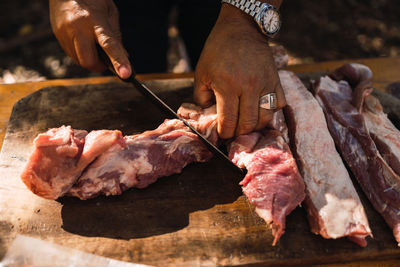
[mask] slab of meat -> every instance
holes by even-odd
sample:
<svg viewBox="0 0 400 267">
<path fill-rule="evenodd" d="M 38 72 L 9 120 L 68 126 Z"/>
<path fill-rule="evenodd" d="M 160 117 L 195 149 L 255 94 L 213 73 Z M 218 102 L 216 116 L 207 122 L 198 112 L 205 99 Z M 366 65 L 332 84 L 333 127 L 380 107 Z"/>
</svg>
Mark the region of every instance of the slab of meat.
<svg viewBox="0 0 400 267">
<path fill-rule="evenodd" d="M 66 194 L 76 196 L 82 199 L 92 198 L 101 194 L 110 195 L 116 195 L 131 187 L 143 188 L 154 182 L 160 177 L 178 173 L 188 164 L 195 161 L 206 161 L 213 155 L 195 134 L 179 120 L 166 120 L 166 121 L 153 131 L 148 131 L 138 135 L 123 137 L 120 131 L 105 130 L 93 131 L 88 134 L 86 131 L 72 129 L 70 126 L 51 129 L 45 133 L 38 135 L 34 142 L 34 150 L 21 176 L 23 181 L 31 191 L 40 196 L 50 199 L 55 199 Z M 212 142 L 217 142 L 217 135 L 215 127 L 216 116 L 215 107 L 203 110 L 193 105 L 183 105 L 180 110 L 182 116 L 186 116 L 197 130 L 202 131 Z"/>
<path fill-rule="evenodd" d="M 373 92 L 372 81 L 372 72 L 367 66 L 359 64 L 353 63 L 351 64 L 346 64 L 334 71 L 330 76 L 336 80 L 346 80 L 354 88 L 352 92 L 350 90 L 346 96 L 346 97 L 351 98 L 353 104 L 363 116 L 366 127 L 377 148 L 381 155 L 393 170 L 398 174 L 400 174 L 400 133 L 399 131 L 388 118 L 387 114 L 384 113 L 383 108 L 378 99 L 370 94 Z M 400 182 L 394 185 L 399 192 Z"/>
<path fill-rule="evenodd" d="M 365 212 L 349 175 L 340 156 L 336 150 L 334 142 L 328 130 L 323 111 L 316 100 L 294 73 L 281 70 L 279 74 L 287 103 L 285 113 L 288 124 L 290 138 L 294 153 L 298 162 L 300 171 L 306 185 L 306 197 L 305 201 L 312 232 L 319 234 L 325 238 L 335 238 L 346 237 L 362 246 L 366 246 L 365 236 L 372 235 Z"/>
<path fill-rule="evenodd" d="M 273 246 L 278 240 L 284 232 L 286 216 L 303 201 L 305 195 L 304 191 L 305 187 L 302 178 L 299 173 L 295 161 L 287 144 L 279 131 L 275 130 L 266 130 L 263 132 L 254 132 L 250 134 L 237 137 L 229 146 L 229 156 L 235 164 L 242 168 L 247 168 L 247 174 L 241 183 L 243 191 L 251 204 L 255 205 L 257 214 L 267 222 L 271 226 L 274 237 Z"/>
<path fill-rule="evenodd" d="M 160 177 L 167 176 L 178 173 L 188 164 L 192 162 L 203 162 L 209 160 L 212 154 L 198 137 L 193 133 L 179 120 L 167 120 L 156 129 L 152 131 L 147 131 L 141 134 L 132 136 L 125 136 L 123 144 L 116 144 L 101 155 L 87 168 L 67 194 L 84 199 L 92 198 L 101 194 L 106 195 L 118 195 L 127 189 L 132 187 L 143 188 L 154 182 Z"/>
<path fill-rule="evenodd" d="M 375 208 L 383 217 L 387 223 L 393 230 L 396 239 L 400 244 L 400 195 L 398 189 L 399 181 L 399 177 L 381 156 L 374 141 L 371 137 L 368 130 L 363 113 L 364 100 L 370 90 L 370 76 L 366 74 L 365 67 L 354 65 L 347 65 L 342 68 L 334 72 L 332 76 L 337 79 L 348 79 L 355 89 L 354 94 L 351 87 L 347 81 L 335 81 L 328 77 L 322 77 L 316 86 L 315 91 L 318 100 L 324 110 L 330 131 L 345 160 L 361 186 L 366 195 Z M 385 136 L 378 133 L 380 139 Z M 375 130 L 370 126 L 371 131 Z"/>
</svg>

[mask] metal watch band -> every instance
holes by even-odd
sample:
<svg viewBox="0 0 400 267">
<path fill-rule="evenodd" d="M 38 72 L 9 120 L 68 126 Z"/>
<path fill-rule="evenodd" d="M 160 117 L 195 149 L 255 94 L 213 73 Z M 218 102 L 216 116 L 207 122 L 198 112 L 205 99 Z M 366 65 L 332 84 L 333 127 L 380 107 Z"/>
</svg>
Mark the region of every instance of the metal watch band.
<svg viewBox="0 0 400 267">
<path fill-rule="evenodd" d="M 259 1 L 253 0 L 223 0 L 221 1 L 232 5 L 235 6 L 243 11 L 253 17 L 260 11 L 260 6 L 265 3 Z"/>
</svg>

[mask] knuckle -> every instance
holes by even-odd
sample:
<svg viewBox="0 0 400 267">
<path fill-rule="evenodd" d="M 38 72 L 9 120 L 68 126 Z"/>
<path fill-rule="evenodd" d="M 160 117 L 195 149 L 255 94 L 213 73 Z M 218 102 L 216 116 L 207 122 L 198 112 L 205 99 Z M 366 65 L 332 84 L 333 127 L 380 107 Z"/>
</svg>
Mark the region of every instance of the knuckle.
<svg viewBox="0 0 400 267">
<path fill-rule="evenodd" d="M 234 136 L 235 129 L 237 124 L 237 117 L 233 114 L 227 113 L 229 114 L 224 114 L 220 115 L 219 124 L 218 126 L 219 130 L 219 134 L 221 138 L 225 139 L 230 138 Z"/>
<path fill-rule="evenodd" d="M 110 49 L 116 46 L 117 44 L 117 40 L 108 32 L 102 27 L 95 27 L 95 33 L 97 36 L 98 41 L 100 45 L 101 46 L 105 49 Z"/>
<path fill-rule="evenodd" d="M 257 118 L 250 118 L 240 121 L 239 126 L 241 132 L 249 132 L 253 130 L 257 124 L 258 120 Z"/>
<path fill-rule="evenodd" d="M 234 131 L 232 130 L 228 130 L 225 128 L 221 127 L 220 129 L 221 129 L 218 134 L 219 134 L 219 137 L 223 139 L 228 139 L 234 136 Z"/>
<path fill-rule="evenodd" d="M 232 116 L 226 116 L 221 119 L 221 124 L 223 128 L 227 128 L 231 129 L 235 127 L 237 122 L 236 118 L 235 118 Z"/>
<path fill-rule="evenodd" d="M 83 23 L 86 23 L 87 18 L 88 20 L 89 14 L 86 12 L 80 12 L 76 13 L 70 13 L 66 16 L 64 24 L 69 27 L 76 29 L 80 29 L 82 27 Z"/>
<path fill-rule="evenodd" d="M 100 45 L 101 46 L 105 49 L 108 49 L 112 47 L 114 42 L 110 36 L 105 34 L 104 32 L 103 32 L 98 35 L 98 41 Z"/>
</svg>

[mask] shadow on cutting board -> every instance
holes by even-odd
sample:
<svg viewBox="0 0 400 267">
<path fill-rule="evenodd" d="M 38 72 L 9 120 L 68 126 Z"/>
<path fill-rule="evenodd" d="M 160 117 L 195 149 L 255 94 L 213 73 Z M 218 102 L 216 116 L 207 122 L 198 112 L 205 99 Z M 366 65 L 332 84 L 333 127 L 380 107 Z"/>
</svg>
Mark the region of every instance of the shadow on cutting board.
<svg viewBox="0 0 400 267">
<path fill-rule="evenodd" d="M 98 197 L 94 199 L 82 201 L 75 198 L 65 197 L 59 200 L 63 205 L 61 212 L 63 223 L 63 229 L 69 232 L 85 236 L 90 236 L 128 239 L 145 237 L 164 234 L 177 231 L 189 225 L 189 214 L 196 211 L 209 209 L 218 204 L 232 203 L 242 195 L 238 180 L 232 179 L 236 173 L 228 168 L 218 168 L 222 164 L 219 159 L 214 159 L 207 163 L 195 163 L 188 166 L 180 174 L 161 178 L 154 184 L 145 189 L 131 189 L 116 197 Z M 225 218 L 221 213 L 220 221 Z"/>
</svg>

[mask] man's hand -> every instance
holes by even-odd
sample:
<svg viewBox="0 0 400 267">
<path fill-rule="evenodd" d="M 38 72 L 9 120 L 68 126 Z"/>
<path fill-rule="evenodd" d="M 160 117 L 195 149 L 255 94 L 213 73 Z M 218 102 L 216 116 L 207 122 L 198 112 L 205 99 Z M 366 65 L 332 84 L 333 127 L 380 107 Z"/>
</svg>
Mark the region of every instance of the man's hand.
<svg viewBox="0 0 400 267">
<path fill-rule="evenodd" d="M 93 71 L 104 71 L 105 67 L 98 55 L 96 48 L 96 43 L 98 43 L 106 53 L 110 59 L 116 71 L 121 78 L 128 78 L 132 72 L 127 53 L 122 44 L 119 26 L 118 10 L 112 0 L 49 0 L 50 12 L 50 20 L 53 31 L 63 49 L 75 62 L 84 67 Z"/>
<path fill-rule="evenodd" d="M 273 111 L 259 108 L 259 100 L 261 96 L 274 91 L 277 95 L 277 108 L 282 108 L 286 103 L 283 92 L 267 39 L 259 30 L 256 24 L 251 17 L 235 7 L 223 3 L 219 17 L 204 47 L 195 72 L 195 87 L 194 96 L 195 100 L 200 106 L 205 107 L 212 105 L 215 97 L 218 117 L 218 132 L 221 138 L 230 138 L 236 135 L 245 134 L 265 127 L 273 115 Z"/>
</svg>

